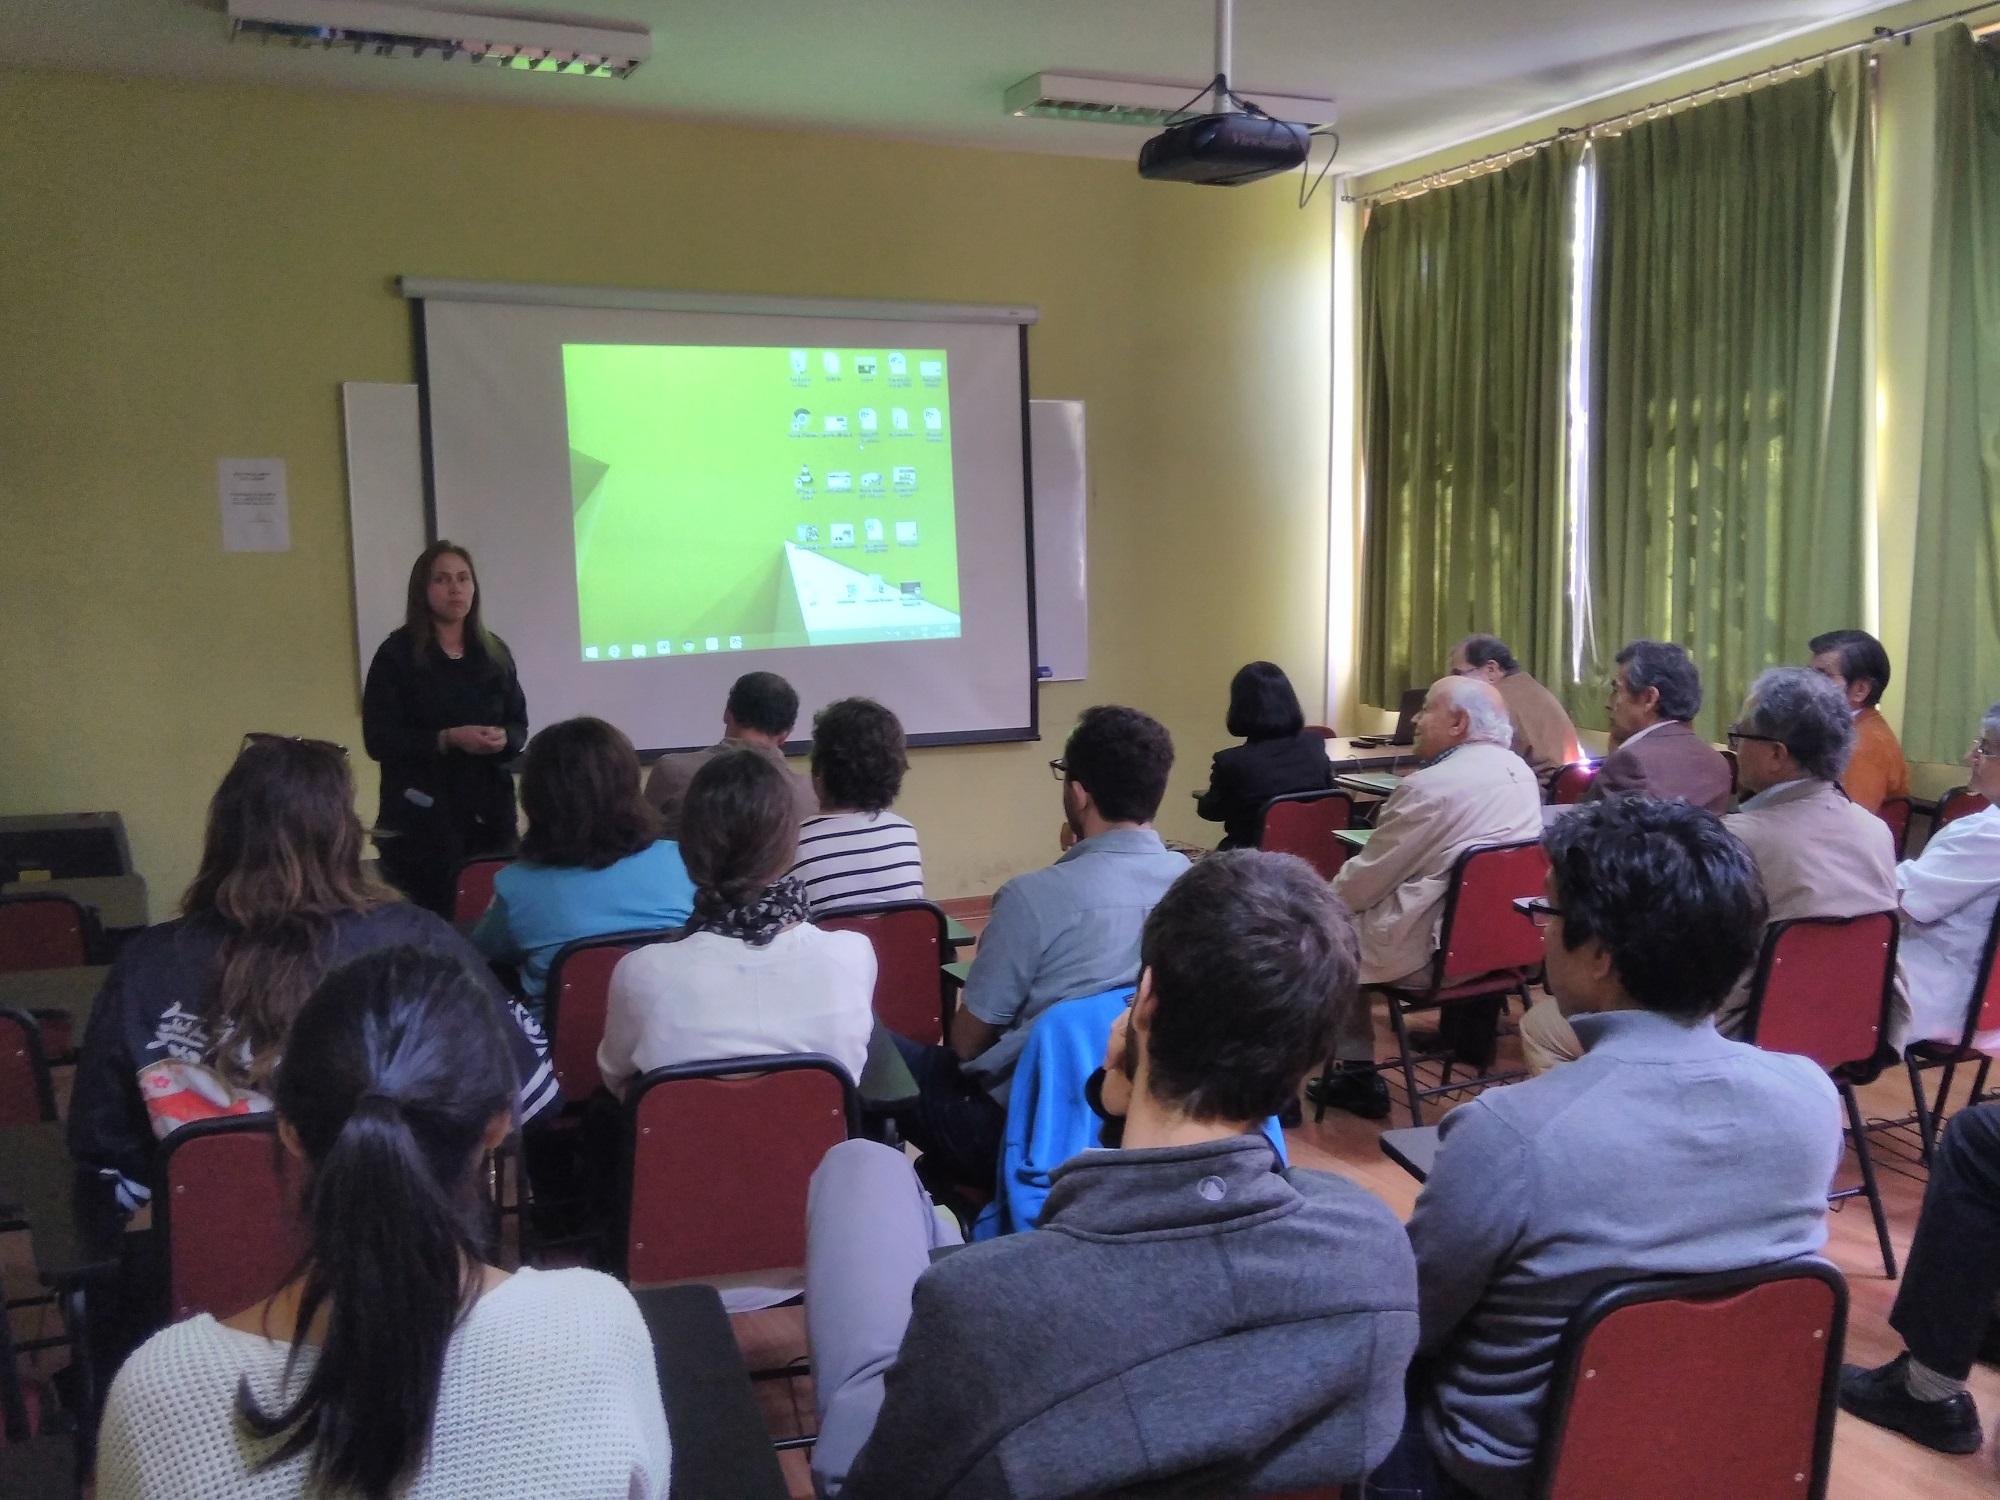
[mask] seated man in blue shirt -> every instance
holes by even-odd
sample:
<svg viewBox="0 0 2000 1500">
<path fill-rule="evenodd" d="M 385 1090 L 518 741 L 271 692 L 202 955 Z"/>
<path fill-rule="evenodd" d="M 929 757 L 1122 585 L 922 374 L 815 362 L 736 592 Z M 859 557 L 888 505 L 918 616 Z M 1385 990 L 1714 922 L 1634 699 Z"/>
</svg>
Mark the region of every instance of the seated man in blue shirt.
<svg viewBox="0 0 2000 1500">
<path fill-rule="evenodd" d="M 1582 805 L 1545 833 L 1553 873 L 1534 918 L 1544 926 L 1548 984 L 1585 1048 L 1579 1059 L 1519 1086 L 1489 1089 L 1445 1115 L 1436 1163 L 1407 1226 L 1419 1269 L 1422 1374 L 1414 1375 L 1405 1437 L 1375 1479 L 1385 1492 L 1447 1499 L 1516 1500 L 1527 1493 L 1553 1358 L 1569 1318 L 1602 1285 L 1637 1277 L 1704 1274 L 1783 1261 L 1816 1251 L 1825 1241 L 1826 1195 L 1844 1144 L 1836 1089 L 1815 1063 L 1723 1038 L 1712 1017 L 1761 940 L 1766 910 L 1752 857 L 1714 815 L 1681 802 L 1632 797 Z"/>
<path fill-rule="evenodd" d="M 993 1182 L 1014 1066 L 1033 1020 L 1053 1003 L 1134 983 L 1139 971 L 1141 935 L 1148 913 L 1189 862 L 1167 848 L 1150 825 L 1163 798 L 1174 755 L 1170 735 L 1160 723 L 1131 707 L 1099 706 L 1085 710 L 1053 769 L 1061 783 L 1065 819 L 1077 842 L 1053 865 L 1009 880 L 998 890 L 944 1048 L 896 1040 L 920 1089 L 916 1104 L 896 1117 L 899 1128 L 949 1180 L 984 1189 Z"/>
</svg>

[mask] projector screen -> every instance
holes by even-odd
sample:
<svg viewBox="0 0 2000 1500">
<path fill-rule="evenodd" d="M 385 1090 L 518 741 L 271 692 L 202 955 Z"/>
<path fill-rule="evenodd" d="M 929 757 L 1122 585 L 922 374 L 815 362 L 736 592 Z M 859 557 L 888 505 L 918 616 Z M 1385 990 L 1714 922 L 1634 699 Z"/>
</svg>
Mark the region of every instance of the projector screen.
<svg viewBox="0 0 2000 1500">
<path fill-rule="evenodd" d="M 765 301 L 406 282 L 418 327 L 432 533 L 465 544 L 477 560 L 486 622 L 513 648 L 534 725 L 588 712 L 618 723 L 646 751 L 712 743 L 730 682 L 750 670 L 779 671 L 800 691 L 802 740 L 815 709 L 836 698 L 863 693 L 895 709 L 915 744 L 1030 738 L 1036 735 L 1026 417 L 1024 310 Z"/>
</svg>

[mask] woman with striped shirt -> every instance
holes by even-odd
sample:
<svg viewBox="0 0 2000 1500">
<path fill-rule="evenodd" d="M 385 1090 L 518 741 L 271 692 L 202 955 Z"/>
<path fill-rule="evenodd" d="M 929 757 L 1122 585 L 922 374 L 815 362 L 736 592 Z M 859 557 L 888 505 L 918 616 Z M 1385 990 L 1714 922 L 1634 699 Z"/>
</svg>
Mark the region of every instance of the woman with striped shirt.
<svg viewBox="0 0 2000 1500">
<path fill-rule="evenodd" d="M 895 714 L 874 700 L 856 697 L 834 702 L 815 715 L 810 765 L 821 812 L 801 825 L 797 858 L 790 873 L 804 883 L 811 916 L 925 898 L 922 864 L 916 831 L 908 821 L 889 810 L 899 792 L 907 766 L 905 733 Z"/>
</svg>

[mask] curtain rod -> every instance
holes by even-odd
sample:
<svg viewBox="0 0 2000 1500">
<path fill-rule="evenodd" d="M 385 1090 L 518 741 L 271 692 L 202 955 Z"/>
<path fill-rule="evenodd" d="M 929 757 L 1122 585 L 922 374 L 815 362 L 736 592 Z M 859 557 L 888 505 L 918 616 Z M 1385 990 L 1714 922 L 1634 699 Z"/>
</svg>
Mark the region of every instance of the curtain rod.
<svg viewBox="0 0 2000 1500">
<path fill-rule="evenodd" d="M 1502 168 L 1565 140 L 1592 136 L 1611 127 L 1627 124 L 1662 111 L 1782 75 L 1850 53 L 1873 48 L 1994 9 L 1996 0 L 1985 0 L 1958 10 L 1899 28 L 1877 27 L 1869 38 L 1828 48 L 1581 125 L 1560 128 L 1552 134 L 1473 159 L 1456 166 L 1413 177 L 1367 193 L 1342 195 L 1342 202 L 1374 203 L 1394 198 L 1409 197 Z"/>
</svg>

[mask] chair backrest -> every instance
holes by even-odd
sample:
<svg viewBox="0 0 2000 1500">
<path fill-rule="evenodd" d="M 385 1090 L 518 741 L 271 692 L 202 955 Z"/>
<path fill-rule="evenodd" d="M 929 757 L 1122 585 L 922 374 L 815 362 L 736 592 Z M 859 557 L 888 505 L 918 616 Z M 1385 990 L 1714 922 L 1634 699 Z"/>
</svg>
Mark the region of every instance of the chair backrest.
<svg viewBox="0 0 2000 1500">
<path fill-rule="evenodd" d="M 2000 962 L 1995 961 L 2000 958 L 2000 908 L 1996 908 L 1973 979 L 1961 1044 L 1969 1048 L 1975 1036 L 2000 1027 Z"/>
<path fill-rule="evenodd" d="M 0 896 L 0 972 L 77 967 L 89 964 L 92 921 L 87 910 L 70 896 L 53 893 Z"/>
<path fill-rule="evenodd" d="M 454 889 L 453 922 L 462 927 L 475 923 L 483 917 L 493 902 L 496 877 L 499 871 L 513 862 L 510 857 L 483 856 L 466 860 L 458 869 Z"/>
<path fill-rule="evenodd" d="M 1571 805 L 1581 802 L 1598 772 L 1596 764 L 1588 760 L 1566 764 L 1558 769 L 1550 782 L 1549 801 L 1552 805 Z"/>
<path fill-rule="evenodd" d="M 1312 734 L 1323 740 L 1332 740 L 1338 737 L 1336 729 L 1332 725 L 1320 724 L 1305 725 L 1305 732 Z"/>
<path fill-rule="evenodd" d="M 858 932 L 869 940 L 875 952 L 877 974 L 873 997 L 873 1014 L 882 1025 L 912 1041 L 941 1046 L 945 1038 L 947 993 L 943 973 L 948 925 L 944 911 L 928 901 L 904 901 L 817 918 L 813 924 L 823 930 Z"/>
<path fill-rule="evenodd" d="M 1339 871 L 1349 851 L 1347 846 L 1335 836 L 1337 831 L 1352 827 L 1353 800 L 1343 791 L 1316 791 L 1278 796 L 1264 804 L 1257 847 L 1265 851 L 1297 855 L 1311 865 L 1325 878 L 1330 879 Z"/>
<path fill-rule="evenodd" d="M 1934 827 L 1941 827 L 1962 817 L 1982 811 L 1991 805 L 1985 797 L 1965 786 L 1960 786 L 1947 791 L 1938 799 L 1934 820 Z"/>
<path fill-rule="evenodd" d="M 625 1280 L 642 1284 L 802 1266 L 804 1261 L 807 1192 L 811 1176 L 828 1148 L 860 1133 L 859 1097 L 854 1084 L 836 1060 L 823 1054 L 804 1053 L 727 1059 L 657 1068 L 635 1081 L 628 1095 L 625 1227 L 621 1247 Z"/>
<path fill-rule="evenodd" d="M 1753 980 L 1746 1023 L 1746 1038 L 1767 1050 L 1805 1055 L 1828 1069 L 1872 1058 L 1882 1040 L 1892 998 L 1898 938 L 1897 915 L 1887 911 L 1846 918 L 1802 918 L 1774 923 L 1767 929 Z"/>
<path fill-rule="evenodd" d="M 577 1104 L 587 1099 L 602 1082 L 596 1058 L 607 1020 L 609 987 L 616 964 L 637 948 L 681 936 L 680 928 L 661 931 L 630 931 L 580 939 L 564 945 L 552 958 L 544 991 L 544 1025 L 549 1045 L 549 1064 L 566 1101 Z"/>
<path fill-rule="evenodd" d="M 57 1117 L 55 1099 L 38 1023 L 32 1015 L 14 1008 L 0 1007 L 0 1127 L 55 1121 Z"/>
<path fill-rule="evenodd" d="M 1463 852 L 1456 860 L 1439 930 L 1438 976 L 1441 982 L 1464 980 L 1491 973 L 1539 968 L 1544 955 L 1541 931 L 1512 906 L 1516 898 L 1542 896 L 1550 868 L 1540 841 L 1525 842 L 1476 846 Z"/>
<path fill-rule="evenodd" d="M 1876 813 L 1891 829 L 1897 859 L 1901 859 L 1905 852 L 1913 808 L 1912 800 L 1906 796 L 1886 797 Z"/>
<path fill-rule="evenodd" d="M 1710 1276 L 1619 1283 L 1599 1290 L 1572 1319 L 1560 1347 L 1546 1407 L 1531 1494 L 1541 1500 L 1684 1500 L 1688 1496 L 1728 1496 L 1732 1500 L 1817 1500 L 1824 1495 L 1830 1460 L 1848 1293 L 1839 1271 L 1823 1260 L 1808 1259 Z"/>
<path fill-rule="evenodd" d="M 202 1311 L 224 1318 L 277 1291 L 300 1264 L 309 1239 L 299 1212 L 300 1170 L 277 1139 L 275 1115 L 261 1113 L 195 1122 L 175 1130 L 163 1141 L 155 1173 L 154 1212 L 157 1235 L 164 1248 L 169 1317 L 179 1319 Z"/>
</svg>

